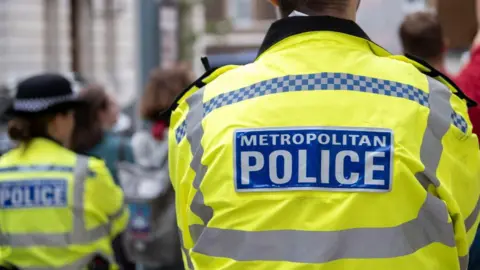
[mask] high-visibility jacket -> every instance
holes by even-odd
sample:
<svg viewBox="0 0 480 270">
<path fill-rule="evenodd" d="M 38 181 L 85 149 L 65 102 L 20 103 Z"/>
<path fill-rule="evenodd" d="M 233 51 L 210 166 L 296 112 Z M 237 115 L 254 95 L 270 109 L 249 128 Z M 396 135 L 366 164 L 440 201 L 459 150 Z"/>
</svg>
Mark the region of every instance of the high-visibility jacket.
<svg viewBox="0 0 480 270">
<path fill-rule="evenodd" d="M 439 270 L 466 269 L 469 249 L 478 225 L 480 186 L 480 160 L 478 143 L 467 114 L 467 104 L 475 104 L 441 74 L 421 62 L 401 56 L 394 56 L 372 42 L 354 22 L 328 17 L 294 17 L 275 22 L 269 31 L 254 63 L 240 67 L 228 66 L 209 72 L 193 84 L 175 104 L 171 120 L 169 159 L 171 177 L 176 193 L 178 225 L 182 235 L 184 259 L 189 269 L 338 269 L 401 270 L 406 269 Z"/>
<path fill-rule="evenodd" d="M 129 213 L 123 202 L 123 192 L 114 182 L 103 161 L 76 154 L 51 140 L 37 137 L 27 144 L 11 151 L 0 158 L 0 249 L 9 248 L 11 252 L 4 260 L 22 269 L 84 269 L 93 258 L 98 255 L 109 261 L 112 269 L 118 269 L 111 246 L 112 241 L 127 225 Z"/>
</svg>

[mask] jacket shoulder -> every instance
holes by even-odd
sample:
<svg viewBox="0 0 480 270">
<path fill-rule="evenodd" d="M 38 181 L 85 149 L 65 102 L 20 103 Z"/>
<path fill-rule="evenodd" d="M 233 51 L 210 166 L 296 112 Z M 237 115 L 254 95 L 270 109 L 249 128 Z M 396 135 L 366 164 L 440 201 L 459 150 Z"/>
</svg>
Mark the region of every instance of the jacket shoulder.
<svg viewBox="0 0 480 270">
<path fill-rule="evenodd" d="M 176 97 L 174 101 L 171 105 L 166 111 L 162 112 L 162 114 L 168 114 L 174 111 L 182 101 L 183 101 L 198 90 L 202 88 L 228 72 L 237 68 L 241 66 L 231 65 L 221 67 L 212 69 L 211 69 L 206 72 L 187 87 Z"/>
<path fill-rule="evenodd" d="M 433 67 L 423 60 L 411 55 L 393 55 L 388 57 L 388 59 L 395 60 L 398 64 L 402 64 L 409 65 L 423 75 L 434 79 L 442 84 L 447 88 L 454 94 L 461 99 L 465 101 L 468 107 L 474 107 L 478 104 L 474 100 L 467 96 L 456 84 L 453 80 L 444 74 Z"/>
</svg>

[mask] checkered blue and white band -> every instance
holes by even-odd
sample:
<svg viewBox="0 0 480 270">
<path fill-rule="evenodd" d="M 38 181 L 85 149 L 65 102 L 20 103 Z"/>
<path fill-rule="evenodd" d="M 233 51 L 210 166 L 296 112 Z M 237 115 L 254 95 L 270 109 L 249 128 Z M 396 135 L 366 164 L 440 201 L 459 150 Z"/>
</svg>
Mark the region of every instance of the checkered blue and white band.
<svg viewBox="0 0 480 270">
<path fill-rule="evenodd" d="M 316 74 L 308 74 L 290 75 L 259 82 L 255 84 L 239 89 L 221 94 L 204 103 L 204 112 L 205 116 L 220 108 L 230 105 L 259 97 L 280 93 L 304 91 L 344 91 L 361 92 L 399 98 L 415 102 L 424 107 L 430 107 L 428 93 L 413 86 L 393 81 L 351 74 L 341 73 L 320 73 Z M 456 112 L 453 112 L 451 116 L 452 124 L 464 133 L 468 132 L 468 124 L 465 118 Z M 179 143 L 186 135 L 186 119 L 176 129 L 176 139 Z"/>
<path fill-rule="evenodd" d="M 48 108 L 52 106 L 60 104 L 66 102 L 75 100 L 78 98 L 78 94 L 74 93 L 72 94 L 48 98 L 21 99 L 15 99 L 13 106 L 16 111 L 31 112 L 39 112 Z"/>
</svg>

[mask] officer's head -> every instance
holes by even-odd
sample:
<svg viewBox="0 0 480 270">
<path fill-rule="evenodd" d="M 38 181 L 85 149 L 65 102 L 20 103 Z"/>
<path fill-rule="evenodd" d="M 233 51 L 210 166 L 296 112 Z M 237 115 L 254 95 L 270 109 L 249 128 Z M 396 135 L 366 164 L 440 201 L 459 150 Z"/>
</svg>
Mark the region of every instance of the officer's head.
<svg viewBox="0 0 480 270">
<path fill-rule="evenodd" d="M 277 0 L 272 2 L 277 3 L 280 9 L 282 16 L 286 17 L 294 11 L 298 11 L 310 15 L 325 15 L 343 18 L 353 20 L 355 20 L 356 16 L 356 12 L 360 4 L 361 0 Z"/>
<path fill-rule="evenodd" d="M 444 56 L 447 46 L 447 42 L 443 34 L 442 28 L 439 19 L 435 14 L 429 12 L 425 12 L 417 12 L 406 16 L 400 28 L 399 33 L 403 47 L 404 53 L 410 54 L 423 59 L 436 68 L 442 69 L 443 67 Z"/>
<path fill-rule="evenodd" d="M 86 104 L 78 98 L 78 96 L 74 89 L 74 83 L 62 76 L 57 74 L 43 74 L 27 78 L 16 85 L 15 96 L 5 113 L 11 119 L 8 124 L 8 131 L 9 135 L 13 140 L 26 143 L 37 137 L 45 137 L 53 139 L 65 146 L 69 146 L 75 122 L 74 117 L 74 110 Z"/>
</svg>

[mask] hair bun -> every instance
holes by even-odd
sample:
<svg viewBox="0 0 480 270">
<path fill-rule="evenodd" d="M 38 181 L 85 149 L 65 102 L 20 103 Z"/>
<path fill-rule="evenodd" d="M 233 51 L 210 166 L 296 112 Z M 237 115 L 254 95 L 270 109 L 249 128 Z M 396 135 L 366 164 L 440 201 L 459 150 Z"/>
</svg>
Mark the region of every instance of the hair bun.
<svg viewBox="0 0 480 270">
<path fill-rule="evenodd" d="M 31 128 L 31 126 L 29 121 L 25 119 L 21 118 L 16 118 L 8 122 L 8 134 L 12 140 L 19 141 L 28 141 L 33 138 L 32 137 L 30 126 Z"/>
</svg>

